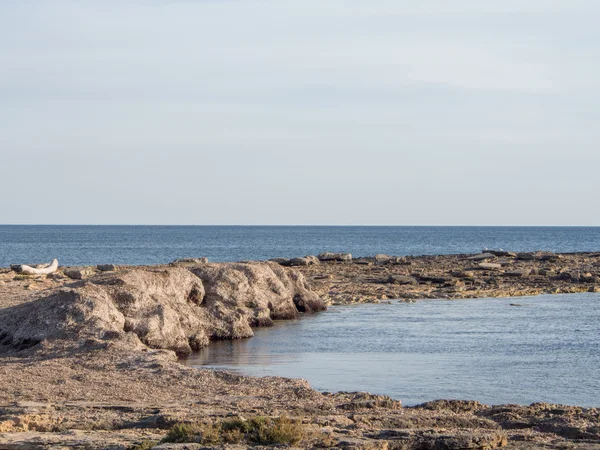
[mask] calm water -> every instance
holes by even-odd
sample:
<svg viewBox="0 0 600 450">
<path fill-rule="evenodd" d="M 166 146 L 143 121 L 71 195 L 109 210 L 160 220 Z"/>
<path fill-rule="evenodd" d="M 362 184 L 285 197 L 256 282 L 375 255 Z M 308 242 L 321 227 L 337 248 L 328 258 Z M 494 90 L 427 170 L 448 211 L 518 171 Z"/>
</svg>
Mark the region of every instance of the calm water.
<svg viewBox="0 0 600 450">
<path fill-rule="evenodd" d="M 423 301 L 412 304 L 401 303 L 334 307 L 327 312 L 296 321 L 279 323 L 273 328 L 256 330 L 254 338 L 238 341 L 218 342 L 187 360 L 187 364 L 236 371 L 255 376 L 274 375 L 307 379 L 313 387 L 322 390 L 368 391 L 392 396 L 409 405 L 440 398 L 473 399 L 490 404 L 513 403 L 527 404 L 538 401 L 600 407 L 600 293 L 523 298 L 446 301 Z M 509 306 L 517 301 L 525 306 Z"/>
<path fill-rule="evenodd" d="M 357 256 L 368 256 L 380 253 L 403 255 L 466 253 L 480 252 L 482 248 L 502 248 L 517 251 L 548 250 L 564 252 L 600 250 L 600 227 L 289 227 L 171 226 L 0 226 L 0 267 L 5 267 L 12 263 L 35 263 L 48 261 L 56 257 L 63 265 L 90 265 L 102 263 L 131 264 L 146 264 L 167 263 L 177 258 L 206 256 L 214 261 L 225 261 L 299 256 L 327 251 L 348 251 Z"/>
</svg>

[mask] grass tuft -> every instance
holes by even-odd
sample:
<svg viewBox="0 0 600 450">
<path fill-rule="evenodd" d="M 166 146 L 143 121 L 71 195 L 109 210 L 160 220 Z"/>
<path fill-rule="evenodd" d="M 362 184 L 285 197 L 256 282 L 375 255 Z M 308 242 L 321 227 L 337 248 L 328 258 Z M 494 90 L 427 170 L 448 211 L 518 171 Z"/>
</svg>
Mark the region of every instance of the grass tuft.
<svg viewBox="0 0 600 450">
<path fill-rule="evenodd" d="M 293 445 L 299 443 L 305 437 L 305 431 L 302 423 L 284 416 L 276 418 L 258 416 L 246 420 L 239 418 L 225 420 L 217 423 L 203 424 L 177 424 L 172 427 L 164 438 L 162 442 L 179 443 L 223 444 L 250 443 L 264 445 L 282 444 L 287 445 Z"/>
<path fill-rule="evenodd" d="M 130 447 L 130 450 L 150 450 L 154 448 L 158 443 L 157 441 L 149 440 L 145 440 L 137 444 L 132 447 Z"/>
</svg>

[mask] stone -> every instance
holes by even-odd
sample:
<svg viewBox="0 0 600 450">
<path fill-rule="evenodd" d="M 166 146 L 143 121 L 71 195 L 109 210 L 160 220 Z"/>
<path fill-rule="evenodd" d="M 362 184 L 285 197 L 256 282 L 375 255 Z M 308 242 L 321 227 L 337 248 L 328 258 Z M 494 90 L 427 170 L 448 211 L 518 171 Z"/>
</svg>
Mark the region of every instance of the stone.
<svg viewBox="0 0 600 450">
<path fill-rule="evenodd" d="M 507 251 L 501 250 L 492 250 L 486 249 L 481 252 L 484 253 L 488 253 L 498 257 L 515 257 L 518 255 L 514 252 Z"/>
<path fill-rule="evenodd" d="M 517 259 L 520 260 L 531 261 L 535 260 L 540 261 L 557 261 L 563 257 L 552 252 L 544 251 L 538 251 L 536 252 L 523 252 L 517 254 Z"/>
<path fill-rule="evenodd" d="M 454 271 L 456 272 L 452 272 L 452 276 L 459 278 L 471 278 L 475 277 L 475 272 L 471 271 Z"/>
<path fill-rule="evenodd" d="M 396 257 L 392 262 L 397 265 L 410 265 L 412 264 L 411 261 L 407 260 L 409 259 L 405 257 Z"/>
<path fill-rule="evenodd" d="M 475 255 L 467 258 L 467 260 L 472 261 L 482 261 L 486 260 L 495 259 L 496 257 L 494 254 L 490 253 L 483 253 L 481 254 Z"/>
<path fill-rule="evenodd" d="M 388 255 L 382 254 L 378 254 L 374 256 L 374 259 L 377 264 L 387 264 L 392 263 L 396 259 Z"/>
<path fill-rule="evenodd" d="M 418 279 L 422 282 L 428 282 L 436 284 L 442 284 L 447 283 L 452 281 L 452 277 L 448 276 L 440 275 L 435 275 L 421 274 Z"/>
<path fill-rule="evenodd" d="M 597 276 L 590 273 L 585 273 L 580 276 L 580 281 L 586 283 L 599 283 L 600 281 L 600 277 Z"/>
<path fill-rule="evenodd" d="M 406 285 L 419 285 L 418 281 L 414 278 L 409 276 L 399 275 L 390 275 L 387 280 L 387 283 L 391 284 Z"/>
<path fill-rule="evenodd" d="M 96 268 L 99 271 L 104 272 L 108 272 L 115 271 L 119 268 L 115 265 L 113 264 L 100 264 L 102 265 L 97 265 Z"/>
<path fill-rule="evenodd" d="M 369 258 L 356 258 L 358 259 L 354 259 L 353 262 L 355 264 L 362 265 L 366 265 L 368 266 L 373 265 L 373 261 Z"/>
<path fill-rule="evenodd" d="M 318 255 L 317 258 L 321 261 L 351 261 L 353 256 L 349 253 L 336 253 L 326 252 Z"/>
<path fill-rule="evenodd" d="M 512 277 L 526 277 L 530 275 L 531 273 L 531 269 L 517 269 L 515 270 L 509 271 L 504 273 L 505 276 Z"/>
<path fill-rule="evenodd" d="M 574 282 L 579 282 L 581 279 L 581 273 L 577 271 L 565 271 L 558 274 L 557 278 L 560 280 Z"/>
<path fill-rule="evenodd" d="M 504 266 L 508 265 L 512 265 L 514 262 L 514 260 L 513 259 L 501 258 L 499 259 L 494 261 L 495 263 L 500 264 Z"/>
<path fill-rule="evenodd" d="M 528 261 L 532 261 L 536 259 L 534 254 L 530 252 L 519 252 L 521 253 L 517 253 L 517 259 L 520 260 Z"/>
<path fill-rule="evenodd" d="M 209 262 L 208 258 L 204 257 L 200 258 L 182 258 L 174 260 L 170 265 L 174 266 L 181 265 L 191 265 L 206 264 Z"/>
<path fill-rule="evenodd" d="M 500 270 L 502 267 L 502 265 L 493 263 L 480 263 L 478 266 L 479 269 L 486 270 Z"/>
<path fill-rule="evenodd" d="M 321 264 L 320 260 L 314 256 L 307 256 L 303 257 L 299 257 L 288 259 L 280 258 L 276 258 L 269 261 L 275 262 L 283 266 L 293 267 L 294 266 L 298 267 L 300 266 L 304 266 L 317 265 Z"/>
<path fill-rule="evenodd" d="M 77 280 L 82 280 L 94 274 L 92 267 L 71 267 L 64 270 L 64 274 L 69 278 Z"/>
</svg>

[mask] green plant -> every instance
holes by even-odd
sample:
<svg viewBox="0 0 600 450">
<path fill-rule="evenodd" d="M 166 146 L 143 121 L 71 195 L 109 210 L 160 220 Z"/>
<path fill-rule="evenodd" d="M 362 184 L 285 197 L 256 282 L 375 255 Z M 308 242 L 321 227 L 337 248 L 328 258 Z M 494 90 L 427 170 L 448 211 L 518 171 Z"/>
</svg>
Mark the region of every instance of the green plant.
<svg viewBox="0 0 600 450">
<path fill-rule="evenodd" d="M 196 424 L 182 423 L 178 423 L 173 426 L 168 432 L 162 441 L 172 443 L 181 443 L 200 442 L 201 432 L 202 434 L 202 428 Z"/>
<path fill-rule="evenodd" d="M 285 416 L 273 419 L 269 418 L 255 418 L 254 421 L 256 429 L 255 442 L 259 444 L 285 444 L 292 445 L 301 441 L 304 435 L 303 425 Z"/>
<path fill-rule="evenodd" d="M 157 441 L 149 440 L 145 440 L 137 444 L 132 447 L 130 447 L 130 450 L 149 450 L 155 447 L 158 443 Z"/>
<path fill-rule="evenodd" d="M 238 418 L 225 420 L 219 423 L 199 424 L 177 424 L 172 427 L 164 438 L 162 442 L 181 443 L 222 444 L 231 444 L 246 442 L 265 445 L 280 444 L 292 445 L 301 441 L 304 436 L 304 427 L 300 422 L 292 420 L 284 416 L 276 418 L 258 416 L 246 420 Z"/>
</svg>

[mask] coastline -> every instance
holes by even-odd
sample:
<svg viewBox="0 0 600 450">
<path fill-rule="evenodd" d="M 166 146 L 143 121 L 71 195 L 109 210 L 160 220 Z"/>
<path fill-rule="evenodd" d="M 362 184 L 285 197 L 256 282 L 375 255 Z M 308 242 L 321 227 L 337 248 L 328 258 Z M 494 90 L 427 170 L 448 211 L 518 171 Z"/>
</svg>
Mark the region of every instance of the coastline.
<svg viewBox="0 0 600 450">
<path fill-rule="evenodd" d="M 177 362 L 177 356 L 208 345 L 211 340 L 251 337 L 253 326 L 268 326 L 273 320 L 291 318 L 325 308 L 325 304 L 380 302 L 392 297 L 412 301 L 421 298 L 471 298 L 599 291 L 600 253 L 552 254 L 546 252 L 503 254 L 431 256 L 395 258 L 384 255 L 355 259 L 342 254 L 270 262 L 208 263 L 203 260 L 182 260 L 166 266 L 91 268 L 60 268 L 56 274 L 39 277 L 22 276 L 5 269 L 0 271 L 0 448 L 133 448 L 144 440 L 158 442 L 177 423 L 219 424 L 231 417 L 271 417 L 288 416 L 302 423 L 302 438 L 293 445 L 301 447 L 376 448 L 492 448 L 508 445 L 512 448 L 565 448 L 600 448 L 600 414 L 597 409 L 543 404 L 488 406 L 476 402 L 442 400 L 408 408 L 387 397 L 360 393 L 318 393 L 302 380 L 251 377 L 185 367 Z M 238 443 L 206 442 L 184 448 L 248 448 L 252 444 L 242 439 Z M 183 448 L 166 442 L 156 448 Z"/>
</svg>

